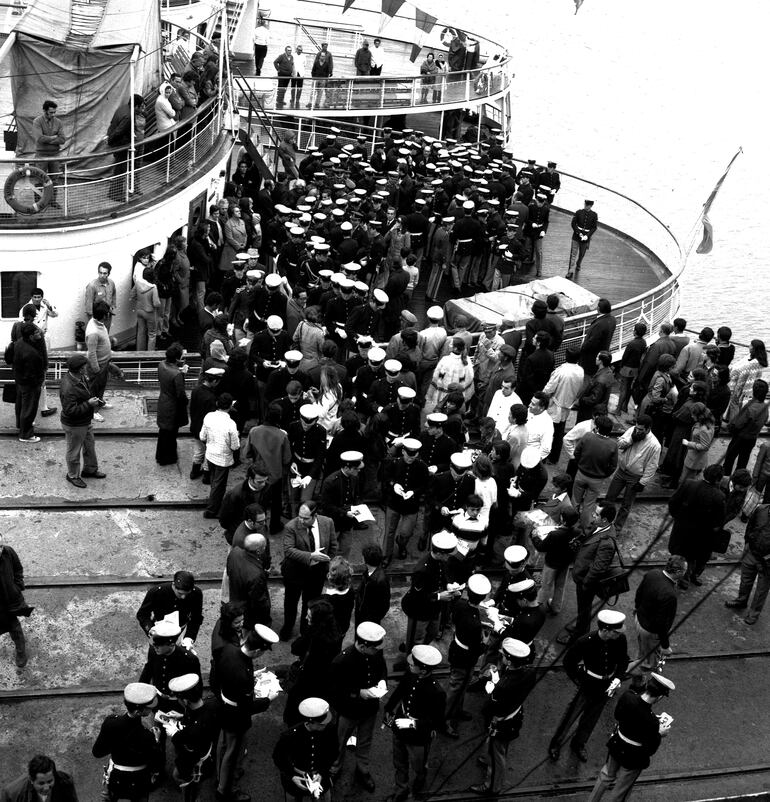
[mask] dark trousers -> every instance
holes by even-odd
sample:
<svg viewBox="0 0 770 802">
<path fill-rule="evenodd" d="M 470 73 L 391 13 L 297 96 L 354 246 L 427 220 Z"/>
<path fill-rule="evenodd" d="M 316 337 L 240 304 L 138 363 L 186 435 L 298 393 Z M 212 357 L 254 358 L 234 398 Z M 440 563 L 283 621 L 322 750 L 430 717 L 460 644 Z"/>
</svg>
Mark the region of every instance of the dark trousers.
<svg viewBox="0 0 770 802">
<path fill-rule="evenodd" d="M 474 666 L 468 668 L 450 666 L 449 683 L 447 691 L 447 705 L 445 714 L 447 722 L 456 727 L 460 719 L 463 709 L 465 694 L 471 679 Z"/>
<path fill-rule="evenodd" d="M 750 607 L 750 612 L 759 614 L 763 608 L 770 590 L 770 573 L 763 560 L 757 558 L 746 546 L 741 562 L 740 584 L 737 599 L 748 606 L 752 589 L 756 580 L 756 589 Z"/>
<path fill-rule="evenodd" d="M 210 489 L 208 503 L 206 511 L 215 515 L 219 514 L 224 496 L 227 488 L 227 484 L 230 468 L 216 465 L 209 461 Z"/>
<path fill-rule="evenodd" d="M 100 367 L 98 371 L 94 373 L 89 367 L 90 387 L 91 392 L 94 397 L 102 398 L 105 391 L 109 375 L 109 368 L 110 364 L 108 361 L 104 366 Z"/>
<path fill-rule="evenodd" d="M 424 787 L 427 773 L 427 759 L 430 744 L 406 743 L 398 736 L 397 731 L 393 730 L 393 743 L 392 750 L 395 779 L 394 791 L 397 799 L 402 798 L 406 799 L 410 793 L 409 782 L 410 772 L 413 777 L 412 789 L 415 795 L 420 793 Z"/>
<path fill-rule="evenodd" d="M 268 48 L 266 45 L 254 45 L 255 72 L 256 76 L 260 76 Z"/>
<path fill-rule="evenodd" d="M 159 429 L 155 457 L 157 463 L 161 465 L 167 465 L 174 464 L 178 461 L 177 442 L 178 428 L 172 429 Z"/>
<path fill-rule="evenodd" d="M 577 615 L 575 623 L 575 630 L 573 638 L 575 639 L 589 632 L 593 611 L 593 605 L 596 586 L 593 584 L 586 585 L 577 581 L 576 586 L 577 608 Z"/>
<path fill-rule="evenodd" d="M 297 615 L 297 606 L 300 600 L 302 601 L 301 609 L 300 632 L 304 632 L 307 628 L 306 618 L 309 601 L 320 596 L 323 589 L 326 574 L 322 571 L 309 571 L 304 578 L 287 580 L 284 576 L 284 616 L 283 629 L 287 631 L 293 630 Z"/>
<path fill-rule="evenodd" d="M 569 704 L 550 742 L 550 748 L 560 748 L 565 741 L 565 737 L 575 722 L 580 719 L 577 729 L 572 737 L 571 742 L 574 747 L 584 747 L 591 735 L 609 698 L 605 693 L 598 695 L 587 695 L 582 688 L 578 688 L 577 692 Z"/>
<path fill-rule="evenodd" d="M 737 457 L 737 469 L 746 468 L 752 451 L 756 443 L 756 439 L 746 439 L 733 437 L 729 443 L 725 453 L 724 464 L 724 472 L 727 477 L 732 474 L 734 465 Z"/>
<path fill-rule="evenodd" d="M 283 527 L 281 518 L 283 495 L 283 479 L 279 479 L 267 488 L 267 492 L 264 496 L 269 513 L 269 534 L 276 534 L 282 531 Z"/>
<path fill-rule="evenodd" d="M 26 647 L 26 643 L 20 621 L 15 615 L 9 614 L 5 618 L 8 624 L 8 633 L 15 646 L 17 654 L 24 654 Z"/>
<path fill-rule="evenodd" d="M 21 438 L 30 438 L 34 436 L 34 421 L 37 414 L 38 406 L 42 388 L 42 384 L 23 384 L 17 383 L 17 391 L 15 405 L 16 424 Z"/>
<path fill-rule="evenodd" d="M 561 453 L 563 441 L 565 433 L 566 424 L 566 420 L 560 422 L 554 423 L 554 427 L 552 444 L 552 448 L 549 454 L 548 460 L 554 463 L 558 462 Z"/>
<path fill-rule="evenodd" d="M 291 76 L 278 76 L 278 84 L 276 102 L 276 106 L 279 108 L 283 107 L 285 99 L 286 90 L 291 80 Z"/>
<path fill-rule="evenodd" d="M 621 530 L 628 516 L 631 507 L 638 492 L 636 488 L 641 477 L 635 476 L 627 472 L 620 468 L 618 468 L 611 480 L 605 496 L 606 500 L 614 503 L 622 492 L 623 499 L 615 520 L 615 526 L 616 530 Z"/>
</svg>

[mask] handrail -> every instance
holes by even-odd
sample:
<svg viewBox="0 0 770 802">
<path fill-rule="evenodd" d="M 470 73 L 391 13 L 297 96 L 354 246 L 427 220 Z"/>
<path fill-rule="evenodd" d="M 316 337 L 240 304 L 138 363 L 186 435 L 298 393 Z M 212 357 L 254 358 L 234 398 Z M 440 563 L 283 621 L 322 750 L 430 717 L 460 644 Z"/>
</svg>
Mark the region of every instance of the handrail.
<svg viewBox="0 0 770 802">
<path fill-rule="evenodd" d="M 309 32 L 304 24 L 300 20 L 300 19 L 295 17 L 296 22 L 308 38 L 320 52 L 321 48 L 313 35 Z"/>
<path fill-rule="evenodd" d="M 259 119 L 261 120 L 270 140 L 276 150 L 279 146 L 280 142 L 275 132 L 275 127 L 261 102 L 253 90 L 246 81 L 239 67 L 233 65 L 233 76 L 239 89 L 243 92 L 243 84 L 248 92 L 247 98 L 250 111 L 254 111 Z"/>
</svg>

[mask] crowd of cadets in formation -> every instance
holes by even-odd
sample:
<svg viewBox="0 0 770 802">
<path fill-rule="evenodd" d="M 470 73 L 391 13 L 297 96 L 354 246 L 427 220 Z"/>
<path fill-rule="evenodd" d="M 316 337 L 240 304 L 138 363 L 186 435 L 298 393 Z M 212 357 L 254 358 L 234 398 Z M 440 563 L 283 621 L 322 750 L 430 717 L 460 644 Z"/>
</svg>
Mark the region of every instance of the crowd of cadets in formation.
<svg viewBox="0 0 770 802">
<path fill-rule="evenodd" d="M 502 237 L 508 250 L 547 205 L 529 201 L 534 190 L 557 191 L 554 169 L 516 173 L 496 141 L 478 150 L 387 133 L 377 173 L 395 168 L 381 195 L 360 150 L 347 151 L 348 165 L 332 139 L 299 166 L 306 184 L 262 185 L 246 165 L 234 177 L 241 201 L 225 201 L 197 233 L 190 260 L 204 285 L 199 313 L 204 364 L 188 408 L 194 443 L 191 477 L 212 484 L 205 516 L 219 519 L 229 545 L 220 616 L 212 631 L 211 696 L 204 695 L 195 644 L 202 621 L 202 593 L 186 570 L 149 591 L 137 617 L 150 642 L 146 666 L 125 692 L 126 714 L 107 717 L 92 750 L 96 757 L 109 756 L 107 787 L 110 799 L 145 800 L 164 765 L 166 733 L 175 748 L 174 777 L 192 800 L 209 765 L 215 766 L 217 800 L 248 799 L 237 783 L 251 717 L 269 707 L 276 689 L 255 695 L 254 669 L 272 644 L 284 639 L 297 657 L 284 684 L 286 730 L 272 753 L 285 791 L 294 798 L 326 798 L 340 772 L 350 736 L 355 735 L 355 779 L 367 792 L 375 789 L 368 756 L 388 679 L 381 622 L 390 610 L 389 566 L 396 553 L 405 558 L 414 532 L 420 531 L 417 566 L 401 605 L 407 621 L 396 669 L 404 672 L 381 710 L 393 736 L 394 800 L 425 792 L 428 750 L 437 733 L 455 739 L 465 719 L 464 697 L 478 670 L 488 734 L 485 775 L 472 790 L 492 796 L 504 789 L 509 744 L 519 735 L 524 700 L 535 686 L 536 637 L 548 615 L 560 615 L 569 566 L 575 583 L 578 617 L 566 630 L 564 666 L 578 688 L 548 747 L 555 762 L 564 743 L 584 762 L 588 740 L 619 680 L 634 678 L 615 708 L 617 725 L 591 799 L 624 799 L 671 725 L 651 710 L 674 686 L 654 669 L 667 653 L 679 592 L 699 579 L 724 524 L 741 513 L 749 484 L 764 490 L 768 472 L 765 445 L 751 477 L 745 467 L 767 415 L 764 344 L 755 339 L 749 357 L 736 362 L 727 327 L 687 338 L 683 319 L 661 325 L 658 338 L 647 348 L 643 323 L 620 360 L 619 414 L 634 401 L 635 417 L 616 441 L 607 408 L 615 380 L 608 351 L 616 323 L 605 298 L 582 343 L 555 365 L 565 323 L 558 296 L 535 302 L 524 332 L 486 323 L 471 358 L 468 324 L 459 317 L 451 334 L 443 325 L 443 308 L 434 305 L 422 330 L 406 302 L 421 265 L 455 277 L 457 289 L 500 274 L 492 242 Z M 601 585 L 617 564 L 617 539 L 636 496 L 660 470 L 676 490 L 669 507 L 674 523 L 667 566 L 647 573 L 635 596 L 635 659 L 630 661 L 622 613 L 602 609 L 592 632 L 591 621 L 606 594 Z M 176 462 L 176 434 L 188 413 L 180 346 L 173 344 L 160 368 L 158 462 Z M 767 506 L 761 503 L 750 517 L 739 598 L 727 606 L 745 608 L 757 573 L 760 579 L 746 622 L 754 623 L 769 590 L 756 561 L 770 552 Z M 284 610 L 281 630 L 275 633 L 267 584 L 271 537 L 283 533 Z M 231 222 L 255 200 L 262 216 L 263 234 L 251 226 L 245 239 L 234 241 Z M 386 521 L 378 533 L 357 519 L 353 507 L 374 497 L 383 503 Z M 709 465 L 708 448 L 724 419 L 732 435 L 724 467 Z M 363 539 L 363 579 L 354 590 L 347 555 L 354 537 Z M 432 675 L 444 658 L 431 642 L 451 631 L 447 690 Z M 150 730 L 141 719 L 156 708 L 183 716 Z M 39 757 L 18 787 L 57 772 Z M 245 479 L 227 490 L 228 471 L 236 458 L 249 462 Z M 542 536 L 525 514 L 536 506 L 550 521 L 550 533 Z M 484 566 L 502 564 L 505 576 L 493 592 Z M 570 461 L 550 477 L 554 492 L 538 502 L 563 449 Z M 436 176 L 430 189 L 417 191 L 413 176 Z M 544 552 L 539 583 L 527 564 Z M 354 640 L 342 648 L 352 620 Z M 299 605 L 301 634 L 293 640 Z M 565 431 L 573 408 L 578 421 Z M 439 231 L 447 244 L 435 250 Z"/>
</svg>

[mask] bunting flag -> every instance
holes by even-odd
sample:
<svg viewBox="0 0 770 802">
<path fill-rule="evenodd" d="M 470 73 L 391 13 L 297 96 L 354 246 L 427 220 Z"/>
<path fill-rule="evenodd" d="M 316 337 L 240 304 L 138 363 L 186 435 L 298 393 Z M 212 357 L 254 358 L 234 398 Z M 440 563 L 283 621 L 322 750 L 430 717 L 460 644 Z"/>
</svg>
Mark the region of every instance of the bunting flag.
<svg viewBox="0 0 770 802">
<path fill-rule="evenodd" d="M 352 6 L 355 1 L 356 0 L 344 0 L 343 12 L 341 13 L 344 13 Z"/>
<path fill-rule="evenodd" d="M 581 7 L 584 1 L 585 0 L 574 0 L 575 8 L 575 15 L 577 14 Z"/>
<path fill-rule="evenodd" d="M 382 14 L 383 14 L 391 18 L 395 16 L 403 5 L 406 0 L 382 0 Z"/>
<path fill-rule="evenodd" d="M 422 44 L 413 44 L 411 48 L 410 62 L 415 63 L 422 50 Z"/>
<path fill-rule="evenodd" d="M 741 146 L 729 163 L 723 174 L 719 179 L 704 205 L 702 214 L 701 216 L 704 230 L 702 239 L 696 250 L 697 254 L 706 254 L 710 253 L 713 247 L 713 228 L 708 216 L 712 205 L 717 195 L 733 164 L 739 155 L 743 152 Z"/>
<path fill-rule="evenodd" d="M 427 34 L 429 34 L 438 21 L 437 18 L 417 8 L 416 11 L 416 18 L 415 22 L 417 28 Z"/>
</svg>

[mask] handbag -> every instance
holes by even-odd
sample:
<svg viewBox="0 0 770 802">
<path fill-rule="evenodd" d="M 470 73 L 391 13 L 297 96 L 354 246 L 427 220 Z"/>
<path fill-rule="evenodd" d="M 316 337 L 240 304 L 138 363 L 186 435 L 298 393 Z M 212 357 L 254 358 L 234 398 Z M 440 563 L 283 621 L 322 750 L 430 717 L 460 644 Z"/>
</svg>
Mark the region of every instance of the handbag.
<svg viewBox="0 0 770 802">
<path fill-rule="evenodd" d="M 726 553 L 730 543 L 732 532 L 725 528 L 721 528 L 712 532 L 711 551 L 722 554 Z"/>
<path fill-rule="evenodd" d="M 2 400 L 6 403 L 10 403 L 15 404 L 17 397 L 17 387 L 15 383 L 11 382 L 3 385 Z"/>
<path fill-rule="evenodd" d="M 613 606 L 617 603 L 618 597 L 622 594 L 630 590 L 629 580 L 630 570 L 627 570 L 620 554 L 615 537 L 611 539 L 620 564 L 619 566 L 610 567 L 604 577 L 598 581 L 598 594 L 608 605 Z"/>
<path fill-rule="evenodd" d="M 760 491 L 755 486 L 751 486 L 747 492 L 745 498 L 741 511 L 742 515 L 746 516 L 746 518 L 750 517 L 760 503 L 762 497 Z"/>
</svg>

